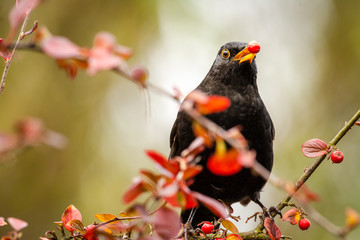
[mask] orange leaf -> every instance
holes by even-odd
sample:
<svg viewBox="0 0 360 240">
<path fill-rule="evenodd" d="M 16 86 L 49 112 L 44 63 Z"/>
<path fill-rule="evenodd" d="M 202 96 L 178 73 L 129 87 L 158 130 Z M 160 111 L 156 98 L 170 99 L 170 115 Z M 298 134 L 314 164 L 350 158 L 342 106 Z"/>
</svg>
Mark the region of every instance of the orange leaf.
<svg viewBox="0 0 360 240">
<path fill-rule="evenodd" d="M 111 214 L 95 214 L 95 217 L 102 222 L 107 222 L 116 218 L 118 218 L 115 215 Z"/>
<path fill-rule="evenodd" d="M 264 226 L 266 231 L 271 239 L 272 240 L 279 240 L 281 237 L 281 232 L 280 230 L 272 219 L 268 217 L 266 217 L 264 222 Z"/>
<path fill-rule="evenodd" d="M 231 221 L 227 220 L 223 220 L 222 222 L 221 220 L 221 223 L 225 229 L 226 229 L 236 234 L 240 232 L 239 231 L 237 228 Z"/>
<path fill-rule="evenodd" d="M 80 211 L 73 205 L 69 205 L 71 206 L 68 206 L 62 215 L 62 221 L 63 225 L 68 231 L 73 232 L 75 229 L 72 227 L 67 225 L 70 221 L 75 220 L 79 220 L 80 222 L 82 221 L 82 217 Z"/>
<path fill-rule="evenodd" d="M 227 236 L 226 239 L 227 240 L 242 240 L 244 239 L 240 236 L 236 234 L 231 234 Z"/>
<path fill-rule="evenodd" d="M 206 147 L 212 147 L 213 143 L 213 141 L 208 131 L 198 123 L 199 122 L 194 121 L 192 126 L 194 134 L 198 137 L 202 137 L 204 139 L 204 143 Z"/>
<path fill-rule="evenodd" d="M 287 221 L 291 223 L 293 225 L 299 224 L 298 223 L 301 217 L 301 214 L 298 209 L 294 208 L 289 210 L 284 214 L 283 215 L 282 221 L 283 219 L 283 221 Z"/>
</svg>

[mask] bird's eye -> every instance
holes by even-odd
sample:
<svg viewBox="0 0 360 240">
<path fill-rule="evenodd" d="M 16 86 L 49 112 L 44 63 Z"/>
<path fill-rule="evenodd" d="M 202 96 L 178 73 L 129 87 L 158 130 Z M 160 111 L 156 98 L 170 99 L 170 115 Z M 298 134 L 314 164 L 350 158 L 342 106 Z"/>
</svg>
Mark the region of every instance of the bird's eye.
<svg viewBox="0 0 360 240">
<path fill-rule="evenodd" d="M 227 49 L 223 49 L 221 52 L 221 57 L 225 59 L 228 59 L 230 56 L 230 51 Z"/>
</svg>

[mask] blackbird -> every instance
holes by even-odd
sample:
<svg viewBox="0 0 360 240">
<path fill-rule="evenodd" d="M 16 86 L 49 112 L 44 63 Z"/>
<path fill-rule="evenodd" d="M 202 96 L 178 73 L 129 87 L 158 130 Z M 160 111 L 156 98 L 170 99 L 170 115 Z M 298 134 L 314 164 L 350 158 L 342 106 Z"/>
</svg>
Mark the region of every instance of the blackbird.
<svg viewBox="0 0 360 240">
<path fill-rule="evenodd" d="M 212 66 L 204 79 L 196 89 L 203 92 L 208 95 L 216 95 L 225 96 L 230 99 L 231 103 L 230 107 L 226 110 L 222 112 L 207 115 L 205 116 L 226 130 L 236 126 L 241 126 L 241 132 L 248 142 L 249 149 L 256 150 L 256 160 L 261 164 L 270 172 L 273 165 L 273 150 L 274 128 L 271 118 L 259 94 L 257 84 L 257 69 L 255 61 L 256 54 L 260 47 L 255 44 L 255 48 L 258 46 L 257 50 L 250 49 L 250 43 L 240 42 L 229 42 L 221 47 Z M 260 201 L 260 192 L 267 180 L 260 176 L 253 174 L 250 169 L 244 168 L 236 174 L 228 176 L 222 176 L 216 175 L 209 171 L 206 167 L 208 159 L 214 152 L 214 148 L 207 148 L 198 156 L 200 159 L 199 163 L 204 167 L 202 172 L 196 176 L 192 185 L 190 185 L 190 189 L 202 193 L 215 199 L 220 199 L 229 205 L 238 202 L 246 206 L 251 200 L 256 203 L 265 211 L 267 210 Z M 179 111 L 170 135 L 170 148 L 171 146 L 170 158 L 180 155 L 183 150 L 186 149 L 195 138 L 192 128 L 192 120 L 185 112 Z M 196 209 L 195 214 L 191 214 L 191 220 L 192 226 L 196 226 L 203 221 L 214 221 L 215 215 L 205 207 L 201 205 Z M 191 210 L 186 210 L 181 213 L 182 220 L 184 224 L 189 218 Z"/>
</svg>

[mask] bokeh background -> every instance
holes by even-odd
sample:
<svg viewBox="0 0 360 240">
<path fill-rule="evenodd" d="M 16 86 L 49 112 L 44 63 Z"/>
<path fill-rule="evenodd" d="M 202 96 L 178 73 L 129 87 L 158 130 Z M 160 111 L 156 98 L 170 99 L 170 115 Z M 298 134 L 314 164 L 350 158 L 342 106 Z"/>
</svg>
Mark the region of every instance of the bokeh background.
<svg viewBox="0 0 360 240">
<path fill-rule="evenodd" d="M 354 1 L 307 0 L 293 1 L 278 0 L 268 1 L 162 0 L 152 1 L 126 0 L 76 0 L 46 0 L 32 12 L 30 23 L 37 20 L 54 34 L 66 36 L 80 46 L 91 46 L 95 34 L 100 31 L 109 31 L 117 37 L 119 43 L 131 47 L 135 54 L 129 63 L 143 65 L 149 70 L 151 83 L 171 91 L 175 85 L 185 94 L 198 85 L 209 69 L 220 46 L 229 41 L 244 41 L 257 40 L 263 48 L 257 57 L 259 89 L 276 126 L 274 175 L 295 181 L 314 160 L 303 157 L 299 149 L 304 141 L 316 137 L 328 142 L 360 106 L 360 2 Z M 13 124 L 25 115 L 41 118 L 48 127 L 65 135 L 69 143 L 66 149 L 59 151 L 43 145 L 32 149 L 15 159 L 0 165 L 0 216 L 24 219 L 30 224 L 24 231 L 24 239 L 37 239 L 48 230 L 56 228 L 51 222 L 60 220 L 62 212 L 68 205 L 73 204 L 82 212 L 85 225 L 93 222 L 95 213 L 118 213 L 125 208 L 120 199 L 133 177 L 137 176 L 139 168 L 154 168 L 144 154 L 144 149 L 154 149 L 167 155 L 169 151 L 168 137 L 178 109 L 176 103 L 166 97 L 150 92 L 151 115 L 146 108 L 146 98 L 136 85 L 111 72 L 102 72 L 91 78 L 81 71 L 73 82 L 56 65 L 53 60 L 41 54 L 25 51 L 18 51 L 7 78 L 5 91 L 0 97 L 0 132 L 13 132 Z M 321 201 L 312 205 L 337 225 L 344 225 L 344 210 L 348 205 L 360 212 L 360 183 L 359 179 L 360 163 L 360 129 L 356 127 L 337 145 L 345 153 L 345 161 L 337 166 L 325 161 L 307 184 L 321 196 Z M 291 236 L 295 239 L 336 239 L 314 223 L 306 233 L 278 220 L 283 234 Z M 5 38 L 8 32 L 8 13 L 15 1 L 1 0 L 0 5 L 0 37 Z M 264 203 L 269 206 L 277 204 L 285 194 L 267 184 L 262 195 Z M 236 207 L 243 220 L 237 225 L 242 230 L 250 230 L 254 225 L 243 221 L 259 208 L 251 204 L 248 208 Z M 353 239 L 359 239 L 360 231 L 356 230 L 349 236 Z"/>
</svg>

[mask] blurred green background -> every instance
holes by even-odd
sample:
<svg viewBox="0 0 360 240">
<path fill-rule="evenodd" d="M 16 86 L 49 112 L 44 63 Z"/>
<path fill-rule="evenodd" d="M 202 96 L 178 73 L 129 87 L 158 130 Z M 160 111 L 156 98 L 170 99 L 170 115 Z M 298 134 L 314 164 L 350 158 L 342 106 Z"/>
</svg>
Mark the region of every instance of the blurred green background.
<svg viewBox="0 0 360 240">
<path fill-rule="evenodd" d="M 81 46 L 91 46 L 95 34 L 100 31 L 109 31 L 117 37 L 119 43 L 131 47 L 136 55 L 128 63 L 145 65 L 150 73 L 150 82 L 171 91 L 175 85 L 185 94 L 197 86 L 209 69 L 220 46 L 229 41 L 244 41 L 257 40 L 263 48 L 257 57 L 259 89 L 276 126 L 274 175 L 294 181 L 313 160 L 301 156 L 300 147 L 305 140 L 317 137 L 328 142 L 360 106 L 360 1 L 299 0 L 253 1 L 160 0 L 156 1 L 70 0 L 46 0 L 31 13 L 30 23 L 37 20 L 55 35 L 65 36 Z M 152 163 L 144 156 L 143 149 L 155 149 L 167 155 L 169 151 L 168 140 L 171 127 L 177 112 L 177 105 L 170 99 L 151 92 L 151 116 L 147 114 L 145 98 L 136 85 L 110 72 L 102 72 L 91 78 L 81 71 L 73 82 L 46 56 L 34 52 L 18 51 L 7 78 L 5 91 L 0 97 L 0 132 L 12 132 L 13 123 L 25 116 L 33 116 L 43 119 L 47 127 L 63 134 L 68 138 L 69 144 L 65 150 L 56 150 L 46 146 L 35 147 L 14 160 L 0 165 L 0 216 L 20 218 L 28 222 L 30 226 L 24 230 L 24 239 L 37 239 L 48 230 L 56 228 L 51 222 L 60 220 L 62 212 L 68 205 L 73 204 L 82 212 L 85 225 L 92 223 L 96 213 L 118 213 L 126 207 L 121 203 L 121 196 L 140 168 L 152 168 Z M 320 195 L 322 200 L 312 205 L 321 213 L 340 226 L 344 224 L 344 210 L 348 205 L 360 212 L 360 183 L 359 179 L 360 161 L 360 129 L 356 127 L 337 146 L 346 154 L 343 164 L 335 165 L 325 162 L 307 184 Z M 298 239 L 336 239 L 314 223 L 308 231 L 302 232 L 297 227 L 278 222 L 283 234 Z M 7 15 L 15 1 L 2 0 L 0 4 L 0 36 L 5 38 L 9 30 Z M 285 194 L 267 184 L 261 197 L 267 206 L 278 204 Z M 252 204 L 247 208 L 238 207 L 237 211 L 243 219 L 238 225 L 241 230 L 248 230 L 254 225 L 243 223 L 246 218 L 259 209 Z M 351 239 L 360 239 L 357 229 L 350 235 Z M 10 228 L 1 228 L 1 234 Z"/>
</svg>

